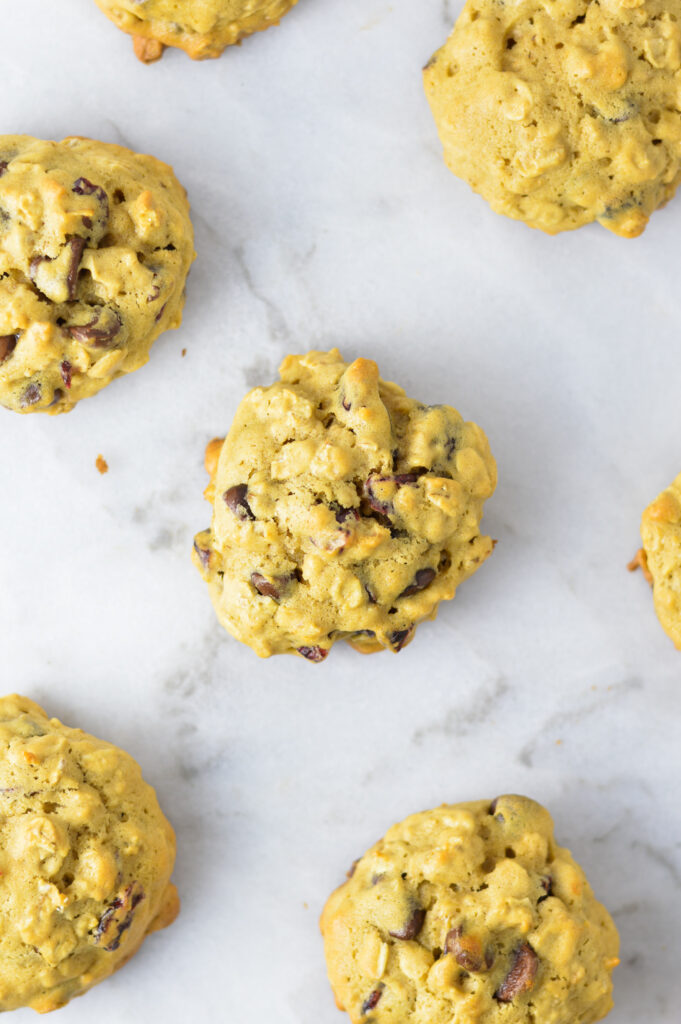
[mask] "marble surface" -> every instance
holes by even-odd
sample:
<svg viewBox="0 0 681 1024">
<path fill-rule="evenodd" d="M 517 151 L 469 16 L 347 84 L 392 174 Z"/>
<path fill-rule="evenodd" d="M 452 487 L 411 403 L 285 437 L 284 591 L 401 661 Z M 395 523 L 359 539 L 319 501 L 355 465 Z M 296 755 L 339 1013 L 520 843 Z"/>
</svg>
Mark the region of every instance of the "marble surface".
<svg viewBox="0 0 681 1024">
<path fill-rule="evenodd" d="M 302 0 L 280 26 L 203 66 L 171 51 L 153 68 L 135 62 L 128 42 L 88 0 L 23 0 L 8 7 L 3 25 L 3 132 L 88 135 L 146 150 L 172 163 L 190 194 L 197 237 L 184 326 L 158 340 L 149 365 L 63 417 L 1 415 L 0 521 L 5 542 L 0 568 L 0 672 L 4 690 L 25 692 L 64 719 L 119 743 L 136 755 L 178 831 L 182 917 L 111 980 L 59 1013 L 64 1024 L 180 1024 L 188 1019 L 272 1024 L 342 1024 L 327 985 L 317 921 L 324 899 L 349 866 L 395 819 L 436 804 L 520 790 L 548 803 L 560 837 L 583 864 L 598 895 L 613 912 L 624 940 L 611 1024 L 677 1024 L 679 1017 L 678 922 L 681 917 L 681 806 L 678 799 L 681 659 L 658 625 L 645 581 L 624 568 L 637 547 L 641 509 L 680 471 L 678 244 L 681 198 L 655 217 L 643 238 L 628 243 L 596 227 L 552 239 L 499 217 L 446 171 L 420 83 L 420 68 L 445 37 L 461 5 L 447 0 Z M 205 441 L 226 429 L 246 388 L 271 381 L 284 354 L 337 345 L 349 356 L 366 355 L 418 398 L 450 402 L 485 428 L 501 477 L 484 522 L 499 544 L 493 557 L 404 653 L 364 659 L 339 645 L 321 667 L 288 657 L 261 661 L 218 629 L 204 586 L 189 559 L 192 535 L 208 523 L 202 453 Z M 101 452 L 111 468 L 101 477 L 93 464 Z"/>
</svg>

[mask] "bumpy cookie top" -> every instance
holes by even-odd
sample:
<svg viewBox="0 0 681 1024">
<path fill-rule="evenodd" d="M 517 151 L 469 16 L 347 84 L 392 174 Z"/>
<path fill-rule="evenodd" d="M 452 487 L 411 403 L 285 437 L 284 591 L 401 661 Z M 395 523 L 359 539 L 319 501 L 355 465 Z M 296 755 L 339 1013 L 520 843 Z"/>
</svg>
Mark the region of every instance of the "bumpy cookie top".
<svg viewBox="0 0 681 1024">
<path fill-rule="evenodd" d="M 363 358 L 347 364 L 337 350 L 287 357 L 280 368 L 281 382 L 251 391 L 242 402 L 220 454 L 208 496 L 214 508 L 212 528 L 196 537 L 194 558 L 208 584 L 219 617 L 226 629 L 262 656 L 295 651 L 312 661 L 322 661 L 335 641 L 346 637 L 360 650 L 401 649 L 411 640 L 417 622 L 435 615 L 439 602 L 453 597 L 459 583 L 472 574 L 492 551 L 492 540 L 479 534 L 483 505 L 496 486 L 496 468 L 484 433 L 449 406 L 426 406 L 407 397 L 400 387 L 380 380 L 377 363 Z"/>
<path fill-rule="evenodd" d="M 550 4 L 531 0 L 468 0 L 450 39 L 425 69 L 425 85 L 450 168 L 486 198 L 494 210 L 551 233 L 574 228 L 595 220 L 617 234 L 632 238 L 642 232 L 651 213 L 673 196 L 681 173 L 681 120 L 678 75 L 681 68 L 681 0 L 551 0 Z"/>
<path fill-rule="evenodd" d="M 135 53 L 143 61 L 152 62 L 162 55 L 164 45 L 182 48 L 194 59 L 218 57 L 228 45 L 238 43 L 243 37 L 277 24 L 281 17 L 296 4 L 298 0 L 185 0 L 181 5 L 175 0 L 96 0 L 97 4 L 117 26 L 135 37 Z"/>
<path fill-rule="evenodd" d="M 76 137 L 59 143 L 37 140 L 27 136 L 0 136 L 0 403 L 19 412 L 47 411 L 57 413 L 70 410 L 81 398 L 94 394 L 116 377 L 146 363 L 151 345 L 162 331 L 180 324 L 186 278 L 193 256 L 193 234 L 185 192 L 167 165 L 119 146 Z"/>
<path fill-rule="evenodd" d="M 595 899 L 583 873 L 570 854 L 555 844 L 551 817 L 538 803 L 520 796 L 504 796 L 494 800 L 453 805 L 414 815 L 394 827 L 351 868 L 348 881 L 331 896 L 321 918 L 329 976 L 339 1007 L 348 1011 L 353 1024 L 450 1024 L 527 1024 L 593 1024 L 611 1009 L 611 970 L 617 964 L 618 936 L 609 914 Z"/>
<path fill-rule="evenodd" d="M 681 650 L 681 474 L 674 481 L 645 511 L 642 518 L 641 532 L 647 565 L 653 580 L 655 610 L 663 627 L 677 648 Z"/>
<path fill-rule="evenodd" d="M 160 810 L 153 790 L 143 780 L 137 763 L 124 751 L 52 719 L 30 699 L 11 695 L 0 701 L 0 1011 L 29 1006 L 41 1012 L 56 1009 L 111 974 L 132 955 L 148 933 L 172 922 L 179 906 L 175 889 L 169 882 L 175 855 L 174 832 Z"/>
</svg>

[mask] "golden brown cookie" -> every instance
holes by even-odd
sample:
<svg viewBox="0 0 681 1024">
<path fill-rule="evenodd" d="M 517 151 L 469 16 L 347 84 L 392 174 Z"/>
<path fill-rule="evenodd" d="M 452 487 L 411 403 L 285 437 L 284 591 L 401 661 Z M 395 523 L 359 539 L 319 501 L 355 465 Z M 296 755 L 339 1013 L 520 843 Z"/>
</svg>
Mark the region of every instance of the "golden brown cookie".
<svg viewBox="0 0 681 1024">
<path fill-rule="evenodd" d="M 186 194 L 169 167 L 152 157 L 135 153 L 122 147 L 81 138 L 70 138 L 58 143 L 21 136 L 0 136 L 0 403 L 15 412 L 68 412 L 80 399 L 94 394 L 115 378 L 139 368 L 148 360 L 151 345 L 163 331 L 180 325 L 187 273 L 194 256 L 192 228 Z"/>
<path fill-rule="evenodd" d="M 611 1010 L 611 972 L 618 961 L 618 935 L 608 912 L 596 900 L 583 873 L 569 852 L 555 844 L 551 817 L 538 803 L 520 796 L 502 796 L 495 800 L 449 805 L 411 816 L 393 828 L 352 867 L 347 881 L 329 899 L 321 919 L 329 977 L 339 1008 L 347 1011 L 353 1024 L 508 1024 L 594 1024 Z"/>
<path fill-rule="evenodd" d="M 635 237 L 643 231 L 651 214 L 673 196 L 681 176 L 681 106 L 677 82 L 681 69 L 681 0 L 553 0 L 548 4 L 532 0 L 504 3 L 493 0 L 468 0 L 449 40 L 427 65 L 424 74 L 425 86 L 450 169 L 484 197 L 494 210 L 552 234 L 596 221 L 620 236 Z"/>
<path fill-rule="evenodd" d="M 144 782 L 138 765 L 127 753 L 82 731 L 66 727 L 28 699 L 14 695 L 0 699 L 0 948 L 0 1012 L 26 1006 L 41 1012 L 57 1009 L 110 975 L 136 952 L 146 935 L 173 922 L 179 908 L 176 888 L 169 882 L 175 858 L 175 834 L 159 808 L 153 789 Z"/>
<path fill-rule="evenodd" d="M 662 626 L 677 648 L 681 650 L 681 474 L 667 487 L 643 513 L 641 528 L 645 564 L 652 580 L 655 609 Z"/>
<path fill-rule="evenodd" d="M 207 583 L 222 626 L 264 658 L 275 653 L 297 653 L 314 662 L 322 661 L 335 641 L 345 639 L 360 651 L 401 650 L 412 639 L 417 622 L 435 617 L 439 602 L 453 598 L 459 584 L 475 572 L 492 551 L 493 542 L 479 531 L 484 503 L 496 487 L 496 469 L 485 434 L 448 405 L 427 406 L 407 397 L 399 386 L 380 380 L 377 363 L 363 358 L 347 364 L 337 350 L 287 357 L 280 368 L 281 382 L 252 390 L 241 403 L 226 441 L 211 442 L 206 458 L 212 480 L 207 495 L 213 507 L 212 527 L 195 538 L 194 560 Z"/>
<path fill-rule="evenodd" d="M 227 46 L 239 43 L 244 37 L 278 24 L 281 17 L 297 4 L 297 0 L 185 0 L 181 5 L 175 0 L 96 0 L 99 7 L 119 28 L 133 36 L 135 55 L 144 62 L 151 63 L 161 58 L 165 46 L 180 47 L 194 59 L 218 58 Z"/>
</svg>

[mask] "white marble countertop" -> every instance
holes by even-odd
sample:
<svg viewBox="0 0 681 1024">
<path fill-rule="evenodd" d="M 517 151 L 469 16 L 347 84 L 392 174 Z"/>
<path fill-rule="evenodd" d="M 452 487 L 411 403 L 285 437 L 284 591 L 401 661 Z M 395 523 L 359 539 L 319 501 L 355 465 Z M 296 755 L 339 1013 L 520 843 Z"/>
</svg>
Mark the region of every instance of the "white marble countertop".
<svg viewBox="0 0 681 1024">
<path fill-rule="evenodd" d="M 658 626 L 647 585 L 624 568 L 637 547 L 640 511 L 681 469 L 679 383 L 681 355 L 678 253 L 681 198 L 656 215 L 643 238 L 628 243 L 595 226 L 552 239 L 497 216 L 445 169 L 420 80 L 420 68 L 446 36 L 459 10 L 458 0 L 304 0 L 279 26 L 215 61 L 197 65 L 176 51 L 151 68 L 135 62 L 128 42 L 89 0 L 25 0 L 9 5 L 3 23 L 4 131 L 54 138 L 77 133 L 126 144 L 171 162 L 189 191 L 197 237 L 184 326 L 157 341 L 149 365 L 59 418 L 3 413 L 0 482 L 0 669 L 3 690 L 24 692 L 67 721 L 114 741 L 136 755 L 178 832 L 182 915 L 116 976 L 59 1013 L 64 1024 L 182 1024 L 189 1019 L 257 1024 L 343 1024 L 328 988 L 317 921 L 323 902 L 350 864 L 395 820 L 435 804 L 520 791 L 542 800 L 621 930 L 623 945 L 611 1024 L 679 1024 L 681 985 L 678 963 L 681 878 L 680 767 L 681 657 Z M 500 541 L 492 559 L 403 653 L 363 659 L 340 644 L 322 667 L 289 657 L 263 661 L 221 632 L 189 555 L 194 532 L 208 524 L 202 446 L 227 427 L 246 388 L 271 381 L 284 354 L 337 345 L 346 356 L 367 355 L 417 398 L 448 402 L 486 429 L 499 465 L 499 488 L 487 507 L 485 526 Z M 111 468 L 101 477 L 93 464 L 101 452 Z"/>
</svg>

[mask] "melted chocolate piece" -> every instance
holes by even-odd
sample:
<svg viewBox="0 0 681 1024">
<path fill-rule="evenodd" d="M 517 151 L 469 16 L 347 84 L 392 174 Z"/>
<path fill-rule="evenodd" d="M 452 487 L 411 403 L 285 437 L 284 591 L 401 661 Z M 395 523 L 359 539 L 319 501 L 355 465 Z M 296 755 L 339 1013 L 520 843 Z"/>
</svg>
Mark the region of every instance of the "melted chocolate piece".
<svg viewBox="0 0 681 1024">
<path fill-rule="evenodd" d="M 223 493 L 223 500 L 237 518 L 243 521 L 254 521 L 255 517 L 246 498 L 248 491 L 248 486 L 245 484 L 239 484 L 233 486 Z"/>
<path fill-rule="evenodd" d="M 508 1003 L 523 992 L 530 991 L 533 987 L 538 968 L 539 959 L 536 953 L 528 943 L 522 942 L 513 952 L 510 970 L 494 995 L 498 1002 Z"/>
<path fill-rule="evenodd" d="M 106 348 L 111 347 L 122 326 L 122 322 L 117 312 L 111 311 L 114 318 L 108 326 L 100 326 L 102 319 L 100 312 L 96 313 L 94 319 L 85 325 L 71 325 L 66 328 L 67 332 L 77 341 L 87 346 L 95 348 Z"/>
<path fill-rule="evenodd" d="M 376 1007 L 382 995 L 382 987 L 378 987 L 372 991 L 362 1004 L 361 1010 L 361 1014 L 364 1015 L 368 1012 Z"/>
<path fill-rule="evenodd" d="M 387 515 L 395 511 L 391 502 L 381 500 L 375 495 L 374 490 L 375 484 L 383 482 L 392 482 L 398 487 L 414 483 L 418 479 L 418 475 L 413 473 L 405 474 L 381 475 L 370 475 L 364 484 L 364 495 L 371 509 L 383 515 Z"/>
<path fill-rule="evenodd" d="M 458 965 L 468 972 L 479 973 L 492 966 L 484 955 L 480 941 L 472 935 L 464 935 L 463 927 L 459 926 L 448 933 L 445 942 L 445 952 L 453 955 Z"/>
<path fill-rule="evenodd" d="M 422 929 L 426 915 L 426 910 L 421 907 L 415 907 L 407 921 L 401 929 L 397 931 L 390 931 L 388 935 L 401 940 L 411 940 L 415 939 Z"/>
<path fill-rule="evenodd" d="M 436 571 L 431 568 L 424 568 L 416 572 L 414 580 L 399 596 L 400 598 L 410 596 L 420 591 L 425 589 L 432 583 L 436 576 Z"/>
<path fill-rule="evenodd" d="M 270 581 L 263 575 L 257 572 L 253 572 L 250 579 L 252 584 L 261 595 L 269 597 L 276 601 L 280 598 L 283 590 L 291 577 L 280 577 L 276 578 L 276 582 Z"/>
<path fill-rule="evenodd" d="M 68 360 L 63 360 L 60 366 L 60 371 L 62 379 L 67 389 L 71 389 L 73 368 Z"/>
<path fill-rule="evenodd" d="M 0 364 L 2 363 L 10 357 L 15 350 L 18 339 L 18 335 L 14 334 L 8 335 L 0 336 Z"/>
<path fill-rule="evenodd" d="M 211 556 L 211 549 L 200 547 L 195 539 L 193 546 L 196 553 L 202 565 L 206 569 L 210 568 L 209 567 Z"/>
<path fill-rule="evenodd" d="M 0 178 L 4 175 L 7 170 L 8 166 L 8 162 L 6 161 L 0 161 Z"/>
<path fill-rule="evenodd" d="M 39 384 L 34 382 L 29 385 L 22 394 L 20 401 L 20 407 L 25 408 L 37 404 L 42 399 L 42 390 Z"/>
<path fill-rule="evenodd" d="M 77 291 L 78 275 L 83 252 L 85 247 L 85 239 L 77 236 L 70 239 L 67 244 L 71 249 L 71 262 L 67 277 L 67 281 L 68 295 L 70 300 L 75 300 Z"/>
<path fill-rule="evenodd" d="M 389 636 L 389 640 L 395 652 L 400 652 L 403 648 L 411 635 L 414 627 L 413 626 L 407 629 L 393 631 Z"/>
<path fill-rule="evenodd" d="M 102 915 L 94 932 L 95 944 L 102 945 L 105 939 L 108 943 L 102 947 L 108 952 L 113 952 L 119 948 L 123 935 L 130 927 L 132 923 L 135 909 L 144 898 L 144 891 L 140 883 L 136 881 L 127 886 L 125 890 L 111 902 Z"/>
<path fill-rule="evenodd" d="M 109 216 L 109 205 L 108 196 L 105 190 L 101 187 L 94 184 L 86 178 L 82 177 L 77 179 L 72 187 L 72 192 L 81 195 L 94 195 L 102 206 L 104 215 L 102 220 L 107 221 Z"/>
</svg>

